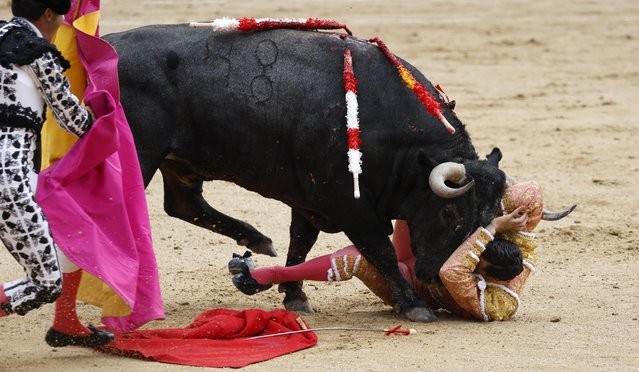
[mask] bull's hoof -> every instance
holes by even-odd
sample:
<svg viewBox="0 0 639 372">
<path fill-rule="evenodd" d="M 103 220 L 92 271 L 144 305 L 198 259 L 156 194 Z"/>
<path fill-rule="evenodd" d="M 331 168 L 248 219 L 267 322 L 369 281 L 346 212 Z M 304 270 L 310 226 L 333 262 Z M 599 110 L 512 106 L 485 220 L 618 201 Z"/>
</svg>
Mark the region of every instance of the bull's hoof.
<svg viewBox="0 0 639 372">
<path fill-rule="evenodd" d="M 402 314 L 405 317 L 410 321 L 426 323 L 435 321 L 437 318 L 433 312 L 429 308 L 423 307 L 416 307 L 410 309 Z"/>
<path fill-rule="evenodd" d="M 314 310 L 306 300 L 292 300 L 294 301 L 285 302 L 283 303 L 286 310 L 293 312 L 297 312 L 314 313 Z"/>
<path fill-rule="evenodd" d="M 247 245 L 247 248 L 251 250 L 253 252 L 257 254 L 262 254 L 267 255 L 272 257 L 276 257 L 277 253 L 272 244 L 272 240 L 271 242 L 269 238 L 267 241 L 262 242 L 252 245 L 251 244 Z"/>
</svg>

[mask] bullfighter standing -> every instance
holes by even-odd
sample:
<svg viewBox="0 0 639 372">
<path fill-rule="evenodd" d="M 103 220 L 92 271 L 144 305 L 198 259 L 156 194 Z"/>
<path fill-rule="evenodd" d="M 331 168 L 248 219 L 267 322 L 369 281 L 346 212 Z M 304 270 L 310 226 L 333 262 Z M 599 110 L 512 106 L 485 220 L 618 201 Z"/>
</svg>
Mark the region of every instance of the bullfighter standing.
<svg viewBox="0 0 639 372">
<path fill-rule="evenodd" d="M 61 24 L 63 15 L 70 10 L 71 0 L 12 0 L 13 19 L 8 22 L 0 22 L 0 210 L 0 238 L 11 254 L 25 270 L 26 278 L 14 280 L 0 286 L 0 317 L 14 313 L 24 315 L 46 303 L 52 303 L 62 294 L 74 297 L 79 278 L 67 278 L 67 273 L 77 272 L 78 268 L 58 251 L 51 234 L 47 220 L 34 198 L 34 191 L 29 182 L 29 174 L 34 172 L 33 160 L 37 137 L 44 121 L 46 106 L 51 109 L 59 125 L 67 131 L 79 137 L 90 129 L 93 121 L 92 113 L 70 92 L 68 80 L 62 73 L 70 65 L 50 42 Z M 74 345 L 96 347 L 110 342 L 114 339 L 111 333 L 86 327 L 72 332 L 62 332 L 54 330 L 55 324 L 47 336 L 47 341 L 53 341 L 58 346 Z M 65 276 L 63 290 L 63 271 Z"/>
<path fill-rule="evenodd" d="M 535 269 L 537 243 L 532 232 L 542 217 L 542 195 L 539 185 L 534 182 L 524 182 L 508 187 L 502 199 L 503 215 L 493 219 L 486 228 L 480 227 L 453 253 L 440 270 L 440 282 L 424 283 L 415 277 L 415 259 L 410 248 L 408 225 L 403 220 L 396 223 L 393 241 L 396 251 L 400 270 L 407 281 L 412 284 L 418 295 L 433 308 L 441 308 L 460 316 L 488 321 L 509 319 L 516 313 L 520 302 L 519 296 L 528 277 Z M 237 257 L 229 263 L 229 268 L 242 270 L 232 278 L 234 285 L 242 292 L 249 295 L 265 290 L 275 283 L 304 280 L 329 281 L 344 281 L 356 276 L 374 293 L 389 305 L 394 305 L 389 289 L 385 286 L 381 275 L 360 253 L 356 247 L 349 246 L 334 253 L 316 258 L 299 265 L 288 267 L 266 267 L 249 271 L 246 257 Z"/>
</svg>

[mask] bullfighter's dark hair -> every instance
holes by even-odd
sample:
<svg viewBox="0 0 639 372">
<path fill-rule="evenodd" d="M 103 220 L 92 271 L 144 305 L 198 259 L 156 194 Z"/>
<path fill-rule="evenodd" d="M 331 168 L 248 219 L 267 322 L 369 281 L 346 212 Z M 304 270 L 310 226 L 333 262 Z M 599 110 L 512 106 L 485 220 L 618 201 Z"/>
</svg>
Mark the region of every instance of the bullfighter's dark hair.
<svg viewBox="0 0 639 372">
<path fill-rule="evenodd" d="M 47 8 L 49 8 L 57 14 L 63 15 L 70 11 L 71 0 L 12 0 L 11 5 L 13 16 L 22 17 L 32 21 L 39 19 L 44 13 Z"/>
<path fill-rule="evenodd" d="M 523 261 L 520 248 L 516 244 L 503 239 L 497 238 L 486 245 L 486 250 L 483 252 L 481 257 L 488 261 L 489 263 L 485 270 L 486 274 L 501 280 L 511 280 L 523 271 Z"/>
</svg>

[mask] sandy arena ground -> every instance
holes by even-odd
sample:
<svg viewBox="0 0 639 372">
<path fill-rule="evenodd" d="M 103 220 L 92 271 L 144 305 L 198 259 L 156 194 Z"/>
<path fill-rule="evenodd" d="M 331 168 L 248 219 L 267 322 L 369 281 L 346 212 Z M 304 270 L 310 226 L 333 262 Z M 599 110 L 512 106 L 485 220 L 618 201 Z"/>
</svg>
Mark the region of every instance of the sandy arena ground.
<svg viewBox="0 0 639 372">
<path fill-rule="evenodd" d="M 546 206 L 557 209 L 576 203 L 580 206 L 569 218 L 555 223 L 543 222 L 538 229 L 540 262 L 525 291 L 520 311 L 513 321 L 486 324 L 443 316 L 433 324 L 408 324 L 420 333 L 410 337 L 387 337 L 371 333 L 323 332 L 316 347 L 248 367 L 247 370 L 419 370 L 639 370 L 639 269 L 638 166 L 639 114 L 639 3 L 632 0 L 559 2 L 555 1 L 457 0 L 435 1 L 314 1 L 142 0 L 138 1 L 102 0 L 102 33 L 124 30 L 148 24 L 206 20 L 226 16 L 335 18 L 344 22 L 360 37 L 380 36 L 394 52 L 418 67 L 431 81 L 441 84 L 457 103 L 456 112 L 466 124 L 480 155 L 499 145 L 505 156 L 501 167 L 518 179 L 537 179 L 545 189 Z M 281 307 L 281 296 L 275 289 L 249 298 L 235 291 L 225 267 L 232 252 L 244 251 L 231 240 L 169 217 L 163 212 L 161 179 L 156 177 L 147 192 L 167 319 L 147 325 L 151 328 L 185 326 L 201 311 L 217 307 L 239 309 L 258 307 L 269 310 Z M 0 319 L 0 371 L 179 371 L 193 368 L 114 357 L 79 348 L 50 349 L 42 339 L 52 320 L 52 305 L 25 316 Z M 356 281 L 334 285 L 311 283 L 305 287 L 317 312 L 303 317 L 312 327 L 351 326 L 382 328 L 405 323 Z M 283 264 L 288 240 L 289 211 L 285 205 L 223 182 L 206 184 L 206 196 L 216 208 L 251 223 L 273 239 L 281 257 L 273 258 L 257 257 L 258 265 Z M 343 234 L 322 234 L 311 257 L 323 254 L 349 244 Z M 0 282 L 18 277 L 22 272 L 4 249 L 0 249 Z M 80 313 L 85 322 L 100 322 L 96 309 L 81 304 Z M 0 19 L 7 19 L 11 11 L 2 0 Z"/>
</svg>

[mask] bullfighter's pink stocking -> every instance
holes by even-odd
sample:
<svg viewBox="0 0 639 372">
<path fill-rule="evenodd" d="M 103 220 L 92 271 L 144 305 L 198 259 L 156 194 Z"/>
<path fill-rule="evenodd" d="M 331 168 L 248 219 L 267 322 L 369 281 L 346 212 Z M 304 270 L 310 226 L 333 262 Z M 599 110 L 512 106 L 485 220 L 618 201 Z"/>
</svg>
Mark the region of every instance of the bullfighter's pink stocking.
<svg viewBox="0 0 639 372">
<path fill-rule="evenodd" d="M 251 271 L 251 276 L 261 285 L 275 284 L 292 281 L 310 280 L 317 281 L 328 281 L 327 272 L 331 267 L 331 254 L 318 257 L 298 265 L 285 267 L 286 266 L 278 266 L 258 268 Z"/>
<path fill-rule="evenodd" d="M 288 282 L 293 282 L 301 280 L 311 280 L 324 282 L 328 280 L 328 271 L 331 267 L 331 258 L 338 254 L 342 255 L 350 253 L 349 246 L 332 254 L 324 255 L 294 266 L 280 266 L 264 267 L 257 269 L 251 271 L 251 276 L 260 284 L 264 285 Z M 353 253 L 358 256 L 359 252 L 353 246 Z"/>
<path fill-rule="evenodd" d="M 82 325 L 78 318 L 76 310 L 76 299 L 82 275 L 82 270 L 78 270 L 70 273 L 63 273 L 63 288 L 62 293 L 55 303 L 55 310 L 54 323 L 52 328 L 57 331 L 68 335 L 77 336 L 85 336 L 91 333 L 89 329 Z"/>
<path fill-rule="evenodd" d="M 292 266 L 278 266 L 258 268 L 251 271 L 251 275 L 260 285 L 278 284 L 283 282 L 308 280 L 317 281 L 329 281 L 328 272 L 332 267 L 331 263 L 333 259 L 342 259 L 346 256 L 356 257 L 362 255 L 356 247 L 352 245 L 341 249 L 331 254 L 318 257 L 298 265 Z M 411 272 L 406 264 L 402 262 L 398 262 L 399 269 L 402 274 L 407 280 L 411 281 Z M 351 279 L 350 277 L 341 279 L 343 280 Z"/>
</svg>

